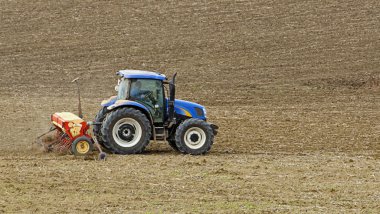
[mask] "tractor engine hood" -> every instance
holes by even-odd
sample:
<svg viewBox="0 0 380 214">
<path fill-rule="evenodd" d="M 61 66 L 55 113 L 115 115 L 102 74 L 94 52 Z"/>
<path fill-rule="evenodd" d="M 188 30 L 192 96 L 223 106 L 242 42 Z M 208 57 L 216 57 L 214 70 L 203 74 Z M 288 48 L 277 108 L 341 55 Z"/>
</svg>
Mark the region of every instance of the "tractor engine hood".
<svg viewBox="0 0 380 214">
<path fill-rule="evenodd" d="M 174 106 L 175 113 L 181 115 L 188 117 L 197 118 L 202 120 L 206 120 L 206 111 L 205 107 L 199 104 L 193 102 L 177 99 L 175 99 Z"/>
</svg>

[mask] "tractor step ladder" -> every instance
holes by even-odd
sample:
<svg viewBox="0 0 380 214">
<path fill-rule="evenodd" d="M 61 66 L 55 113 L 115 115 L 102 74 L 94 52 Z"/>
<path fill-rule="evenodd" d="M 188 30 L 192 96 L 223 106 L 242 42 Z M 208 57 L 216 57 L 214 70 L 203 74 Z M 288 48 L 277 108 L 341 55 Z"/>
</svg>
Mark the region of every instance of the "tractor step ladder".
<svg viewBox="0 0 380 214">
<path fill-rule="evenodd" d="M 164 127 L 154 127 L 155 129 L 155 141 L 166 141 L 166 131 Z"/>
</svg>

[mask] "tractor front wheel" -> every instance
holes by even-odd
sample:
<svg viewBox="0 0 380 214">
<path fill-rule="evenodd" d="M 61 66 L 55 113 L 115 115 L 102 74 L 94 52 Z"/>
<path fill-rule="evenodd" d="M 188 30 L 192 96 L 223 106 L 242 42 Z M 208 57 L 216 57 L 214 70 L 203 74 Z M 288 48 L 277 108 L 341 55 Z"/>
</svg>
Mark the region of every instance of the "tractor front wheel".
<svg viewBox="0 0 380 214">
<path fill-rule="evenodd" d="M 84 156 L 92 152 L 93 148 L 93 144 L 90 138 L 86 137 L 85 135 L 74 140 L 71 146 L 71 150 L 74 155 L 77 156 Z"/>
<path fill-rule="evenodd" d="M 178 151 L 178 148 L 176 144 L 175 140 L 167 140 L 169 145 L 170 145 L 170 147 L 176 151 Z"/>
<path fill-rule="evenodd" d="M 177 147 L 180 152 L 187 154 L 198 155 L 207 153 L 210 150 L 213 143 L 214 137 L 213 131 L 210 125 L 205 121 L 198 119 L 192 118 L 186 120 L 179 125 L 176 131 L 175 138 L 175 142 Z"/>
<path fill-rule="evenodd" d="M 122 154 L 131 154 L 142 153 L 147 145 L 148 145 L 151 137 L 151 126 L 149 121 L 145 115 L 140 111 L 135 109 L 129 108 L 121 108 L 115 110 L 107 115 L 103 123 L 101 132 L 104 139 L 115 153 Z"/>
</svg>

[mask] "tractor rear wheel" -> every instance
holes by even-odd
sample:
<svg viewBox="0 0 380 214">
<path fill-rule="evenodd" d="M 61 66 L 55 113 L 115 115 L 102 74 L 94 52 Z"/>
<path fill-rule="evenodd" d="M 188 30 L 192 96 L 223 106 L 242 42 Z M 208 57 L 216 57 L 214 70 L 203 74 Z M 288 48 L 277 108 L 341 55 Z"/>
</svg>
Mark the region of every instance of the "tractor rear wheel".
<svg viewBox="0 0 380 214">
<path fill-rule="evenodd" d="M 101 131 L 101 125 L 99 125 L 95 124 L 93 127 L 93 131 L 94 135 L 98 141 L 101 146 L 108 150 L 110 150 L 110 147 L 103 139 Z M 102 107 L 99 111 L 97 115 L 96 114 L 94 123 L 102 123 L 104 120 L 106 116 L 108 109 L 107 111 L 107 107 Z"/>
<path fill-rule="evenodd" d="M 191 118 L 182 122 L 178 127 L 176 131 L 175 138 L 175 142 L 177 147 L 179 151 L 185 154 L 199 155 L 207 153 L 210 150 L 214 140 L 214 136 L 213 131 L 210 125 L 205 121 L 199 119 Z"/>
<path fill-rule="evenodd" d="M 149 143 L 151 136 L 151 126 L 149 121 L 145 115 L 141 111 L 131 108 L 121 108 L 113 111 L 107 115 L 103 123 L 101 131 L 103 138 L 114 152 L 120 154 L 131 154 L 142 153 L 146 147 Z"/>
</svg>

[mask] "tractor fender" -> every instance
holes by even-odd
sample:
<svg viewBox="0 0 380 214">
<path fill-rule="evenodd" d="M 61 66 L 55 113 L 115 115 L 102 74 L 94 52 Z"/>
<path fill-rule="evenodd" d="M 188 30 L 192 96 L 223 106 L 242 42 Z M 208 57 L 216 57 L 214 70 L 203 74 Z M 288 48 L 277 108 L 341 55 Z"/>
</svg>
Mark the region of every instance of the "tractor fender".
<svg viewBox="0 0 380 214">
<path fill-rule="evenodd" d="M 101 104 L 103 107 L 107 107 L 112 105 L 115 104 L 116 100 L 117 102 L 117 96 L 111 96 L 109 99 L 105 100 L 102 101 Z"/>
<path fill-rule="evenodd" d="M 139 110 L 142 111 L 143 114 L 145 114 L 152 124 L 153 122 L 153 120 L 150 112 L 148 108 L 141 104 L 137 102 L 129 100 L 118 100 L 114 102 L 114 104 L 108 106 L 107 109 L 109 111 L 111 111 L 121 107 L 131 107 Z"/>
</svg>

